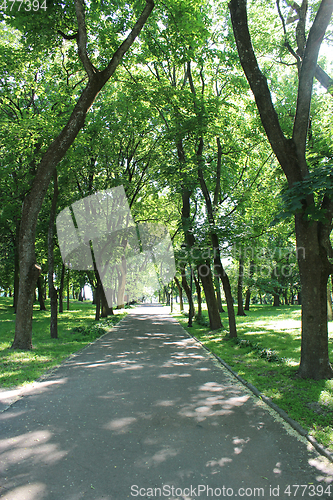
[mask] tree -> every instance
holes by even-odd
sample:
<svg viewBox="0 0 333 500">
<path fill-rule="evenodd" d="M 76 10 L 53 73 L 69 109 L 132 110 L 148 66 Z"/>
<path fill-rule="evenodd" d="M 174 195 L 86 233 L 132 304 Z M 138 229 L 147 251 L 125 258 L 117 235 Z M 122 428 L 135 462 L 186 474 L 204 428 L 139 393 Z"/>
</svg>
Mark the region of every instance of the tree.
<svg viewBox="0 0 333 500">
<path fill-rule="evenodd" d="M 76 39 L 79 58 L 84 68 L 88 82 L 82 92 L 65 126 L 45 151 L 39 164 L 30 190 L 23 203 L 19 243 L 20 267 L 20 280 L 14 341 L 11 348 L 31 349 L 32 327 L 33 293 L 36 281 L 40 273 L 40 267 L 37 265 L 34 246 L 37 220 L 43 201 L 51 179 L 56 168 L 74 141 L 84 124 L 86 116 L 97 95 L 106 83 L 112 76 L 124 55 L 131 46 L 143 27 L 154 7 L 154 0 L 146 0 L 146 5 L 131 31 L 123 42 L 118 46 L 109 62 L 103 70 L 97 70 L 88 54 L 88 39 L 85 18 L 85 9 L 83 0 L 75 0 L 76 26 L 76 33 L 70 35 L 61 33 L 66 40 Z"/>
<path fill-rule="evenodd" d="M 295 108 L 295 117 L 290 138 L 286 135 L 283 130 L 271 96 L 266 77 L 261 71 L 253 49 L 248 23 L 246 0 L 231 0 L 229 4 L 233 29 L 240 61 L 254 96 L 261 120 L 271 146 L 286 176 L 291 194 L 299 196 L 299 204 L 295 219 L 295 224 L 298 252 L 298 262 L 302 292 L 302 330 L 301 359 L 297 373 L 299 377 L 318 379 L 333 377 L 333 370 L 329 360 L 328 351 L 327 306 L 327 281 L 332 269 L 330 258 L 333 252 L 329 237 L 332 229 L 333 199 L 329 189 L 324 192 L 317 203 L 312 173 L 307 162 L 306 149 L 313 81 L 315 75 L 319 50 L 333 11 L 333 0 L 322 0 L 303 46 L 299 66 L 297 102 Z M 332 175 L 330 170 L 321 165 L 315 174 L 326 175 L 331 183 Z M 301 8 L 306 11 L 308 2 L 303 0 Z"/>
</svg>

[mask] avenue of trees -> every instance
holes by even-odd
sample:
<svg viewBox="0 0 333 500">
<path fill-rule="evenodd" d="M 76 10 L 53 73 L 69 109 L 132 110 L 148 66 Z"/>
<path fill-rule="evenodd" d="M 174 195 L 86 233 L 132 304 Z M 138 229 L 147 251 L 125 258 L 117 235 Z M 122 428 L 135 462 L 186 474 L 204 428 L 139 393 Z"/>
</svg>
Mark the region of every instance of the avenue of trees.
<svg viewBox="0 0 333 500">
<path fill-rule="evenodd" d="M 63 309 L 62 297 L 90 282 L 95 294 L 96 316 L 110 314 L 97 270 L 85 273 L 68 270 L 62 263 L 55 228 L 55 216 L 72 203 L 98 191 L 123 184 L 135 222 L 158 222 L 166 226 L 172 238 L 178 272 L 173 282 L 162 291 L 168 298 L 172 290 L 189 303 L 189 324 L 201 315 L 201 300 L 206 300 L 210 329 L 228 328 L 230 338 L 237 336 L 235 315 L 245 315 L 252 300 L 259 302 L 271 298 L 274 305 L 302 303 L 302 343 L 298 376 L 305 378 L 332 378 L 333 370 L 329 360 L 327 318 L 331 312 L 333 181 L 333 86 L 331 62 L 327 57 L 333 42 L 332 24 L 333 0 L 311 1 L 276 0 L 263 2 L 240 0 L 206 2 L 191 0 L 91 2 L 63 0 L 32 12 L 5 1 L 0 10 L 0 200 L 0 289 L 12 297 L 17 319 L 12 349 L 32 349 L 32 312 L 37 288 L 41 307 L 46 290 L 51 300 L 51 337 L 57 337 L 57 311 Z M 226 324 L 221 323 L 222 295 L 225 300 Z"/>
</svg>

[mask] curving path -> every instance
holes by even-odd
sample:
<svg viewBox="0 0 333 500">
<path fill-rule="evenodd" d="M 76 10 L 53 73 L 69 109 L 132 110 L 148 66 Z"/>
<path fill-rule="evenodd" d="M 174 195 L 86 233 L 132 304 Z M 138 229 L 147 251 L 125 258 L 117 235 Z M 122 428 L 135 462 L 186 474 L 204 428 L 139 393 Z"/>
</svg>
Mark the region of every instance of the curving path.
<svg viewBox="0 0 333 500">
<path fill-rule="evenodd" d="M 185 332 L 162 306 L 141 306 L 135 309 L 110 332 L 67 361 L 45 379 L 24 390 L 20 398 L 0 414 L 0 498 L 11 500 L 91 500 L 161 499 L 184 500 L 230 498 L 333 498 L 333 465 L 308 448 L 308 444 L 240 383 Z"/>
</svg>

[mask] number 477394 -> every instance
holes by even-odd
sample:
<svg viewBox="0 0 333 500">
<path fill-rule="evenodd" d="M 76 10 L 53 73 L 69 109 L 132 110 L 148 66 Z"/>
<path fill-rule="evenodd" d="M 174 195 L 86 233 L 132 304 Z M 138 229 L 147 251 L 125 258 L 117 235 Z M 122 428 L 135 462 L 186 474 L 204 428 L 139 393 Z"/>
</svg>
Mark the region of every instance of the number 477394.
<svg viewBox="0 0 333 500">
<path fill-rule="evenodd" d="M 45 11 L 47 10 L 46 0 L 43 0 L 40 4 L 39 0 L 3 0 L 2 4 L 0 6 L 0 11 L 7 11 L 7 9 L 10 11 L 18 10 L 16 11 L 24 10 L 28 12 L 29 11 L 35 11 L 35 12 L 41 9 Z"/>
</svg>

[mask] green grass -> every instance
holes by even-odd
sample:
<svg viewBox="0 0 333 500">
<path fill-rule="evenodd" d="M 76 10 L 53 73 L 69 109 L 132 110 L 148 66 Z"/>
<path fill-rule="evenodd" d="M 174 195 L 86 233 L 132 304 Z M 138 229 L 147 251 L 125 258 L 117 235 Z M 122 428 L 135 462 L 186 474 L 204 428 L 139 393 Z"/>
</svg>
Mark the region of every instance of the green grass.
<svg viewBox="0 0 333 500">
<path fill-rule="evenodd" d="M 95 308 L 90 301 L 83 302 L 75 301 L 70 301 L 70 310 L 58 315 L 58 339 L 50 339 L 50 311 L 49 302 L 46 301 L 47 311 L 39 311 L 39 304 L 34 305 L 33 322 L 33 332 L 32 339 L 33 347 L 32 351 L 11 350 L 10 347 L 14 338 L 15 322 L 15 315 L 13 311 L 11 298 L 0 298 L 0 387 L 5 388 L 27 384 L 37 379 L 47 371 L 58 365 L 72 354 L 81 349 L 97 338 L 104 334 L 127 313 L 116 311 L 114 315 L 98 322 L 94 322 Z"/>
<path fill-rule="evenodd" d="M 207 316 L 205 310 L 203 321 L 199 323 L 194 320 L 192 329 L 187 327 L 187 319 L 183 314 L 175 313 L 174 315 L 188 332 L 196 337 L 212 352 L 216 354 L 221 358 L 241 377 L 252 384 L 281 408 L 287 412 L 289 416 L 298 422 L 320 443 L 333 452 L 333 380 L 326 380 L 318 381 L 299 379 L 295 377 L 300 358 L 301 340 L 300 334 L 301 322 L 300 317 L 301 313 L 300 306 L 288 306 L 278 307 L 257 305 L 250 307 L 246 317 L 237 317 L 238 338 L 244 340 L 240 343 L 225 339 L 227 330 L 220 330 L 215 332 L 209 331 Z M 330 358 L 333 363 L 333 324 L 329 322 L 329 342 Z M 228 320 L 225 312 L 222 316 L 224 326 L 228 327 Z"/>
</svg>

